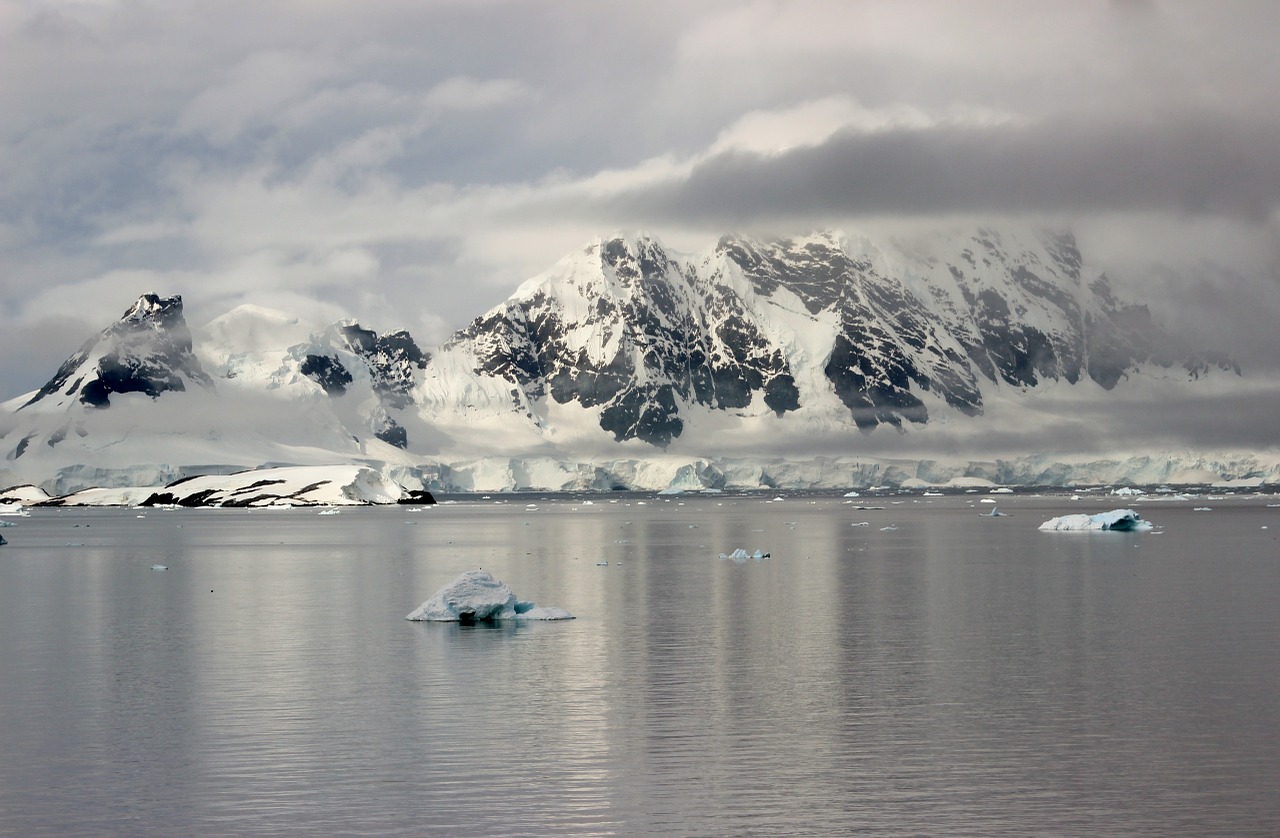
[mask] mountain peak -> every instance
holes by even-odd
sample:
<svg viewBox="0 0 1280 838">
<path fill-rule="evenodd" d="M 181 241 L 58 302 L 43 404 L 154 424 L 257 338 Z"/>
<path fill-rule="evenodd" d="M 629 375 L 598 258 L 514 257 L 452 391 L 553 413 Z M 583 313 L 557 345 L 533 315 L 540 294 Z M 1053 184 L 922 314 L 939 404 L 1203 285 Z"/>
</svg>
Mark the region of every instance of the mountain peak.
<svg viewBox="0 0 1280 838">
<path fill-rule="evenodd" d="M 136 302 L 121 317 L 120 322 L 134 324 L 151 324 L 157 327 L 165 328 L 184 322 L 182 297 L 179 295 L 163 298 L 154 293 L 147 293 L 140 296 Z"/>
<path fill-rule="evenodd" d="M 185 379 L 207 386 L 212 383 L 193 353 L 191 334 L 184 317 L 181 296 L 164 297 L 149 292 L 139 297 L 120 319 L 84 345 L 79 352 L 67 359 L 54 376 L 22 407 L 27 407 L 46 398 L 56 397 L 60 406 L 66 398 L 78 395 L 81 404 L 97 408 L 109 407 L 111 393 L 141 392 L 155 398 L 165 391 L 185 391 Z"/>
</svg>

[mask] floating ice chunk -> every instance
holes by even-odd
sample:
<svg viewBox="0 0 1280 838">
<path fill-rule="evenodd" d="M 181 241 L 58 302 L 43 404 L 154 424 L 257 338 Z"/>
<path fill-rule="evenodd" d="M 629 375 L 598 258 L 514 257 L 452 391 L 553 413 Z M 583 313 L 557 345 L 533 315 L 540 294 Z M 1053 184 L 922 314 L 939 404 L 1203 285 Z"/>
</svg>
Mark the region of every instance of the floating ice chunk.
<svg viewBox="0 0 1280 838">
<path fill-rule="evenodd" d="M 340 515 L 340 510 L 330 507 L 332 508 L 327 508 L 316 514 L 325 516 L 336 515 Z"/>
<path fill-rule="evenodd" d="M 1093 514 L 1074 514 L 1057 517 L 1041 524 L 1038 529 L 1048 531 L 1099 531 L 1103 530 L 1120 531 L 1147 531 L 1152 529 L 1152 524 L 1144 519 L 1133 509 L 1117 509 L 1108 512 Z"/>
<path fill-rule="evenodd" d="M 1201 512 L 1205 512 L 1212 511 L 1212 507 L 1195 507 L 1192 511 Z"/>
<path fill-rule="evenodd" d="M 752 559 L 757 561 L 771 558 L 771 553 L 762 551 L 757 549 L 754 553 L 748 553 L 744 548 L 738 548 L 728 554 L 722 553 L 718 554 L 721 559 L 729 559 L 739 563 Z"/>
<path fill-rule="evenodd" d="M 0 546 L 4 545 L 8 543 L 6 539 L 1 534 L 0 536 Z"/>
<path fill-rule="evenodd" d="M 844 494 L 843 497 L 848 498 L 853 498 L 860 497 L 860 493 L 856 491 L 851 491 Z"/>
<path fill-rule="evenodd" d="M 156 571 L 164 571 L 168 569 L 168 565 L 158 564 L 154 564 L 151 566 L 151 570 Z"/>
<path fill-rule="evenodd" d="M 442 588 L 418 608 L 406 616 L 407 620 L 473 623 L 479 621 L 508 620 L 557 620 L 574 619 L 573 615 L 561 608 L 539 607 L 530 602 L 519 601 L 509 587 L 484 570 L 466 571 L 451 583 Z"/>
<path fill-rule="evenodd" d="M 0 527 L 12 527 L 17 525 L 12 522 L 8 521 L 0 521 Z"/>
<path fill-rule="evenodd" d="M 893 532 L 898 530 L 898 527 L 895 525 L 888 525 L 890 526 L 880 527 L 881 531 L 888 532 Z"/>
<path fill-rule="evenodd" d="M 866 521 L 851 523 L 851 527 L 866 527 L 870 525 L 870 522 Z"/>
<path fill-rule="evenodd" d="M 608 567 L 609 565 L 608 560 L 603 560 L 605 561 L 600 561 L 595 563 L 597 567 Z"/>
<path fill-rule="evenodd" d="M 980 517 L 1007 517 L 1006 513 L 999 511 L 998 507 L 993 507 L 990 511 L 986 513 L 980 513 Z"/>
</svg>

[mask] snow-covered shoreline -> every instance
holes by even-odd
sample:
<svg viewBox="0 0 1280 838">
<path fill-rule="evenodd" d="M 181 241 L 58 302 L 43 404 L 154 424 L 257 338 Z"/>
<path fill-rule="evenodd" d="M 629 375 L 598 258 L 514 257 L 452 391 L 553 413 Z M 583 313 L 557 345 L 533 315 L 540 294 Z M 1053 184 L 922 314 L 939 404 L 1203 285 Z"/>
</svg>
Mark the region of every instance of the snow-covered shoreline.
<svg viewBox="0 0 1280 838">
<path fill-rule="evenodd" d="M 64 476 L 41 485 L 0 485 L 0 502 L 70 506 L 129 506 L 154 505 L 253 507 L 364 505 L 429 502 L 430 493 L 654 491 L 668 493 L 719 491 L 844 491 L 886 487 L 896 490 L 1065 489 L 1085 487 L 1177 486 L 1210 489 L 1256 489 L 1280 485 L 1280 464 L 1253 455 L 1234 458 L 1136 458 L 1065 463 L 1046 457 L 959 463 L 930 460 L 823 458 L 808 460 L 657 459 L 566 462 L 550 458 L 488 458 L 453 464 L 425 463 L 418 467 L 372 463 L 270 467 L 190 476 L 154 483 L 155 476 L 177 470 L 166 465 L 114 470 L 97 469 L 85 474 L 97 483 L 70 488 Z M 1137 493 L 1135 489 L 1121 488 L 1121 494 Z"/>
</svg>

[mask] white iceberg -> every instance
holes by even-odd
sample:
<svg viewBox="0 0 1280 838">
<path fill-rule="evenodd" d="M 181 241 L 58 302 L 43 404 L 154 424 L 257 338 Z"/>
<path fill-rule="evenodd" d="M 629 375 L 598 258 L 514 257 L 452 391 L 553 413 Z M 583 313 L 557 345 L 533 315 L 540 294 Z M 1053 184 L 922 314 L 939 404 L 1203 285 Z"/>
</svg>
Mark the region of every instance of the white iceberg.
<svg viewBox="0 0 1280 838">
<path fill-rule="evenodd" d="M 1132 509 L 1117 509 L 1108 512 L 1093 514 L 1074 514 L 1056 517 L 1041 524 L 1038 529 L 1048 531 L 1150 531 L 1154 526 Z"/>
<path fill-rule="evenodd" d="M 560 608 L 540 607 L 533 603 L 518 600 L 509 587 L 484 570 L 466 571 L 451 583 L 442 588 L 418 608 L 406 616 L 406 620 L 472 623 L 482 621 L 511 620 L 561 620 L 574 619 L 574 615 Z"/>
<path fill-rule="evenodd" d="M 721 559 L 729 559 L 738 562 L 744 562 L 750 559 L 759 560 L 770 559 L 771 553 L 762 551 L 757 549 L 754 553 L 749 553 L 743 548 L 738 548 L 728 554 L 722 553 L 718 554 Z"/>
</svg>

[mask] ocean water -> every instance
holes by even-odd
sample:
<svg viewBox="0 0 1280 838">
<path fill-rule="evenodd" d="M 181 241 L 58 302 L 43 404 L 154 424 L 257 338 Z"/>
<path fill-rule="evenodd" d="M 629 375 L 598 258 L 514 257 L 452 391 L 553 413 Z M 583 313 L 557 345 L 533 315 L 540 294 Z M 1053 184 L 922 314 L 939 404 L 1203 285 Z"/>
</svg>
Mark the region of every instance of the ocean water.
<svg viewBox="0 0 1280 838">
<path fill-rule="evenodd" d="M 980 495 L 842 497 L 749 495 L 473 498 L 425 509 L 291 510 L 37 510 L 4 532 L 11 543 L 0 548 L 0 835 L 1100 835 L 1280 835 L 1280 510 L 1261 497 L 1137 504 L 1155 533 L 1039 533 L 1037 525 L 1053 515 L 1135 505 L 1102 497 L 1000 497 L 1004 518 L 984 518 Z M 575 621 L 475 627 L 407 622 L 402 617 L 462 571 L 488 569 L 524 599 L 573 611 Z M 768 561 L 719 559 L 736 547 L 771 552 Z"/>
</svg>

